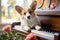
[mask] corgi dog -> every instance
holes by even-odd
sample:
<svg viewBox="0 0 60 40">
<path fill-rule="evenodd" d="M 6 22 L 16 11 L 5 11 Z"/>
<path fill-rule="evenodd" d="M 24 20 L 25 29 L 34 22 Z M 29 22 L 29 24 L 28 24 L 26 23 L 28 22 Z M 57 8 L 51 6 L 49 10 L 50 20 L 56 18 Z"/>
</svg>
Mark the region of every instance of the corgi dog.
<svg viewBox="0 0 60 40">
<path fill-rule="evenodd" d="M 31 30 L 29 29 L 34 28 L 38 30 L 42 28 L 41 27 L 37 19 L 34 11 L 35 11 L 37 4 L 37 2 L 35 1 L 33 1 L 29 8 L 26 10 L 23 8 L 17 5 L 16 4 L 15 8 L 18 14 L 19 13 L 20 14 L 21 24 L 22 29 L 26 31 Z"/>
</svg>

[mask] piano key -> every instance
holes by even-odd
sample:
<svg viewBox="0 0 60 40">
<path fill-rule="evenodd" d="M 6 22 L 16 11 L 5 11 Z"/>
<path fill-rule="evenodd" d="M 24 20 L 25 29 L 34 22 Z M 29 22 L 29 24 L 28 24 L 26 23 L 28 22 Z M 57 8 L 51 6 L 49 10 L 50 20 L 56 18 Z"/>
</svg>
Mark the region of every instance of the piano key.
<svg viewBox="0 0 60 40">
<path fill-rule="evenodd" d="M 54 40 L 54 38 L 55 32 L 54 35 L 52 31 L 51 33 L 49 32 L 43 31 L 31 30 L 31 32 L 38 36 L 48 39 Z M 58 33 L 57 32 L 57 34 L 58 34 Z"/>
<path fill-rule="evenodd" d="M 50 37 L 54 37 L 54 35 L 48 32 L 43 31 L 31 30 L 32 32 L 43 35 Z"/>
</svg>

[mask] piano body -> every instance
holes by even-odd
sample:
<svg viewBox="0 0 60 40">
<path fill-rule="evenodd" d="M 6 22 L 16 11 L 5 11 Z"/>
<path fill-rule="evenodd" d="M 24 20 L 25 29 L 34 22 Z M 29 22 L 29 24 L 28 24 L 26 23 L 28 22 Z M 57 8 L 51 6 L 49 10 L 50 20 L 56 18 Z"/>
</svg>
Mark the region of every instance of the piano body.
<svg viewBox="0 0 60 40">
<path fill-rule="evenodd" d="M 60 16 L 59 15 L 38 15 L 38 20 L 39 20 L 41 24 L 42 30 L 39 31 L 35 30 L 31 30 L 33 33 L 41 38 L 46 38 L 43 40 L 47 39 L 45 40 L 58 40 L 58 38 L 60 31 Z M 50 14 L 54 13 L 54 10 L 53 12 Z M 55 12 L 56 13 L 58 14 L 58 12 Z M 60 13 L 60 12 L 59 11 L 59 13 Z"/>
</svg>

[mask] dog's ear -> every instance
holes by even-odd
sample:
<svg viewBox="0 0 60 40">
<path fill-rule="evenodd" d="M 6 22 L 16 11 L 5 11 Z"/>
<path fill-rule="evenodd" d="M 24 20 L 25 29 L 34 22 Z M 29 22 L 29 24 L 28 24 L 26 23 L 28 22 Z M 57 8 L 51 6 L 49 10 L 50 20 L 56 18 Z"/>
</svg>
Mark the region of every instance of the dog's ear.
<svg viewBox="0 0 60 40">
<path fill-rule="evenodd" d="M 30 9 L 34 11 L 35 10 L 37 5 L 37 1 L 33 1 L 30 6 Z"/>
<path fill-rule="evenodd" d="M 23 8 L 19 6 L 15 6 L 16 11 L 19 13 L 21 13 L 23 9 Z"/>
</svg>

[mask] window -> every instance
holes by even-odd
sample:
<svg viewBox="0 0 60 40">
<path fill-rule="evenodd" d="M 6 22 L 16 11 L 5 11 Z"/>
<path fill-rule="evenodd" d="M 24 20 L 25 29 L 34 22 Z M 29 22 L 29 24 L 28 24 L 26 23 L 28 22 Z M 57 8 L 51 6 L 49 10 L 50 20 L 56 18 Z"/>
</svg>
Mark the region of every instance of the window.
<svg viewBox="0 0 60 40">
<path fill-rule="evenodd" d="M 1 22 L 6 24 L 7 23 L 11 23 L 20 21 L 20 16 L 17 12 L 16 14 L 15 5 L 18 5 L 22 7 L 27 8 L 30 4 L 32 0 L 1 0 Z"/>
</svg>

